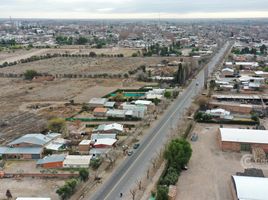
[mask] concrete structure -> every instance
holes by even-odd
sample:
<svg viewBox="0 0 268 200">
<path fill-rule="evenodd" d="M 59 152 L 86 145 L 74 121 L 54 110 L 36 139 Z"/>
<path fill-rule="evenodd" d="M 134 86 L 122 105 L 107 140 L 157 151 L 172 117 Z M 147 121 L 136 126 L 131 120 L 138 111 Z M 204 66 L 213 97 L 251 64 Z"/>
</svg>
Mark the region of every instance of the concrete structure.
<svg viewBox="0 0 268 200">
<path fill-rule="evenodd" d="M 241 176 L 232 176 L 231 179 L 232 183 L 231 188 L 232 192 L 233 200 L 267 200 L 268 198 L 268 189 L 267 191 L 268 183 L 268 178 L 257 177 Z"/>
<path fill-rule="evenodd" d="M 38 166 L 44 168 L 61 168 L 63 167 L 63 163 L 65 159 L 66 155 L 62 154 L 55 154 L 53 155 L 47 156 L 42 159 L 39 159 L 36 164 Z"/>
<path fill-rule="evenodd" d="M 63 167 L 66 168 L 88 168 L 90 163 L 90 161 L 92 157 L 93 156 L 87 155 L 82 155 L 84 156 L 76 155 L 67 155 L 63 163 Z"/>
<path fill-rule="evenodd" d="M 259 147 L 263 149 L 267 154 L 268 152 L 268 130 L 261 130 L 245 129 L 225 128 L 220 128 L 219 131 L 218 139 L 219 139 L 220 148 L 224 151 L 228 150 L 233 151 L 238 151 L 236 152 L 243 151 L 250 151 L 254 147 Z"/>
<path fill-rule="evenodd" d="M 87 153 L 88 154 L 90 149 L 91 141 L 92 140 L 82 140 L 79 144 L 78 146 L 79 152 L 83 154 L 83 153 Z"/>
<path fill-rule="evenodd" d="M 122 103 L 124 104 L 121 104 L 122 109 L 128 111 L 132 111 L 131 113 L 127 112 L 125 114 L 126 116 L 138 118 L 143 119 L 146 113 L 147 109 L 147 107 L 145 106 L 140 106 L 127 103 Z"/>
</svg>

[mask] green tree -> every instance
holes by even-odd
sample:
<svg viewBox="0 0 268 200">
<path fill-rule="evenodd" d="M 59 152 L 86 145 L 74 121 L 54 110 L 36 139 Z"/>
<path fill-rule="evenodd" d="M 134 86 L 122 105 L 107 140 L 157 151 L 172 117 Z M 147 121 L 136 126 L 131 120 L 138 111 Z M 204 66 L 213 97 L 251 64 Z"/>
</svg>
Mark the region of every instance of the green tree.
<svg viewBox="0 0 268 200">
<path fill-rule="evenodd" d="M 170 99 L 171 97 L 171 92 L 169 91 L 165 91 L 164 96 L 166 98 Z"/>
<path fill-rule="evenodd" d="M 168 166 L 172 167 L 180 171 L 189 161 L 192 154 L 192 150 L 190 145 L 189 142 L 184 139 L 175 139 L 171 141 L 168 146 L 164 153 L 164 156 L 165 158 L 168 162 Z"/>
<path fill-rule="evenodd" d="M 47 124 L 48 129 L 54 132 L 59 133 L 63 132 L 64 131 L 66 127 L 66 123 L 64 119 L 60 118 L 53 118 L 48 121 L 48 126 Z"/>
<path fill-rule="evenodd" d="M 167 186 L 163 186 L 159 185 L 157 188 L 157 193 L 156 200 L 168 200 L 168 190 Z"/>
<path fill-rule="evenodd" d="M 24 78 L 27 80 L 32 80 L 34 77 L 40 75 L 34 70 L 27 70 L 24 74 Z"/>
<path fill-rule="evenodd" d="M 89 176 L 89 172 L 88 169 L 83 168 L 79 170 L 79 176 L 81 180 L 85 182 L 86 181 L 87 181 Z"/>
<path fill-rule="evenodd" d="M 76 41 L 76 44 L 81 45 L 85 45 L 88 41 L 88 39 L 84 37 L 80 36 Z"/>
<path fill-rule="evenodd" d="M 96 159 L 91 159 L 90 164 L 90 165 L 94 170 L 98 169 L 102 162 L 103 161 L 99 158 L 94 158 Z"/>
</svg>

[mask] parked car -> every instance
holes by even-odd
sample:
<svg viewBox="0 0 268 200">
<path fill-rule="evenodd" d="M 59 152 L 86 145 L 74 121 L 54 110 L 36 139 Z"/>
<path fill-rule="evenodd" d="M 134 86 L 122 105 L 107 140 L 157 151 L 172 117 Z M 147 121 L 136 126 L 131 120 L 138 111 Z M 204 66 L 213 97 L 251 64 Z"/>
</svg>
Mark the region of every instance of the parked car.
<svg viewBox="0 0 268 200">
<path fill-rule="evenodd" d="M 194 132 L 191 136 L 191 141 L 197 141 L 198 139 L 198 135 L 195 133 Z"/>
<path fill-rule="evenodd" d="M 134 144 L 133 149 L 137 149 L 140 145 L 141 144 L 138 143 Z"/>
<path fill-rule="evenodd" d="M 128 156 L 131 156 L 133 153 L 133 151 L 128 151 L 127 155 L 128 153 Z"/>
</svg>

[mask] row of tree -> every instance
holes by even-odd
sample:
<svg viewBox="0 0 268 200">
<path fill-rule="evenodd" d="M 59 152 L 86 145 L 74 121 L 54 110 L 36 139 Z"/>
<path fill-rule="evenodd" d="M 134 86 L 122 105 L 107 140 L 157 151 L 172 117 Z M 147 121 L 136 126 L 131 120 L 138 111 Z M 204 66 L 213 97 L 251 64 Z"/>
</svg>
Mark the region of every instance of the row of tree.
<svg viewBox="0 0 268 200">
<path fill-rule="evenodd" d="M 234 48 L 232 49 L 232 53 L 237 54 L 252 54 L 256 55 L 257 53 L 257 49 L 253 47 L 251 49 L 248 47 L 244 47 L 246 48 L 242 48 L 241 50 L 238 48 Z M 260 53 L 263 55 L 267 54 L 267 49 L 266 45 L 263 44 L 260 48 Z"/>
<path fill-rule="evenodd" d="M 184 139 L 173 139 L 168 145 L 164 153 L 164 157 L 167 162 L 166 167 L 166 169 L 160 178 L 157 188 L 156 200 L 168 200 L 168 189 L 169 185 L 175 185 L 177 182 L 181 171 L 188 163 L 190 159 L 192 154 L 192 150 L 189 142 Z"/>
<path fill-rule="evenodd" d="M 177 56 L 182 54 L 180 50 L 181 48 L 180 43 L 175 43 L 174 41 L 171 45 L 167 46 L 160 46 L 160 44 L 158 43 L 152 45 L 147 48 L 143 49 L 143 55 L 149 57 L 153 55 L 164 56 L 177 55 Z"/>
</svg>

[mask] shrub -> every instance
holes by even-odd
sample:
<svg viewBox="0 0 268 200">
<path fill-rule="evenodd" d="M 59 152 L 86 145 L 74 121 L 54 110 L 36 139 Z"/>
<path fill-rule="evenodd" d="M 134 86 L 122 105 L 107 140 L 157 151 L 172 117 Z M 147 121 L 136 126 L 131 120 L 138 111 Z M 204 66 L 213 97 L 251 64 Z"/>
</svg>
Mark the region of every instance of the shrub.
<svg viewBox="0 0 268 200">
<path fill-rule="evenodd" d="M 48 129 L 54 132 L 60 133 L 61 132 L 65 129 L 66 125 L 65 120 L 61 118 L 53 118 L 49 120 L 48 125 Z"/>
<path fill-rule="evenodd" d="M 99 158 L 94 158 L 96 159 L 91 159 L 90 164 L 90 165 L 94 170 L 98 169 L 102 162 L 103 161 Z"/>
<path fill-rule="evenodd" d="M 34 70 L 27 70 L 24 74 L 24 78 L 27 80 L 31 80 L 36 76 L 38 76 L 38 73 Z"/>
<path fill-rule="evenodd" d="M 168 190 L 167 186 L 161 186 L 161 185 L 157 187 L 157 193 L 156 200 L 168 200 Z"/>
</svg>

